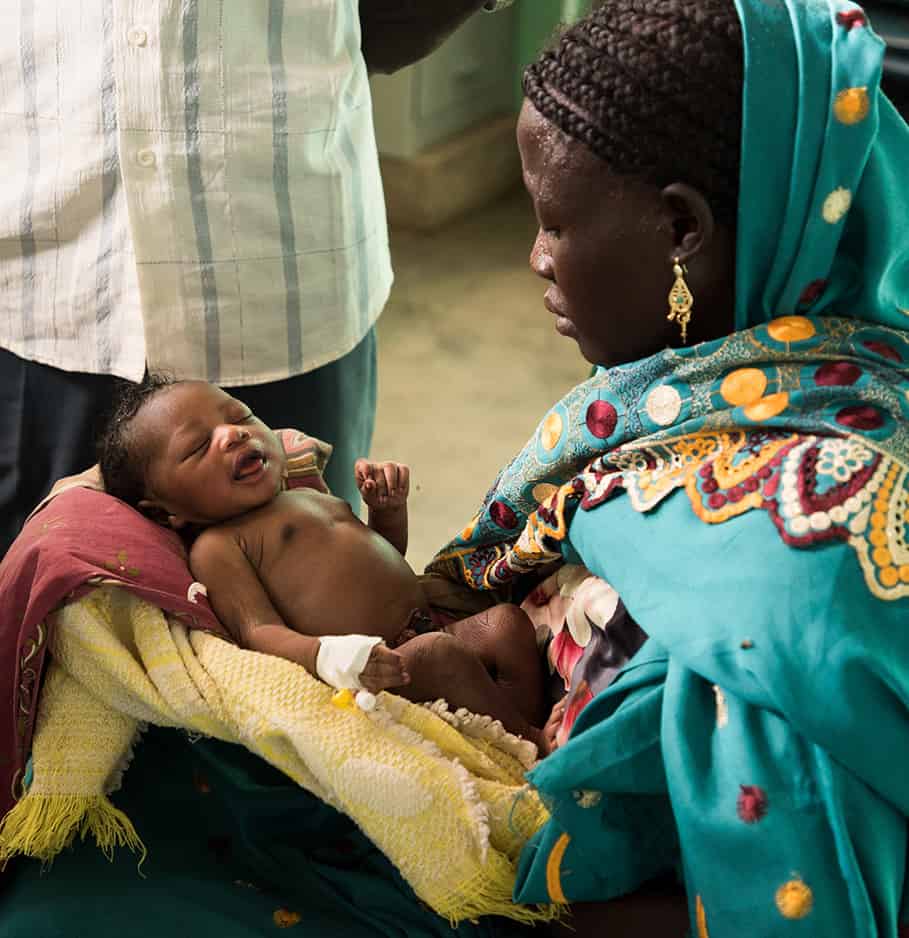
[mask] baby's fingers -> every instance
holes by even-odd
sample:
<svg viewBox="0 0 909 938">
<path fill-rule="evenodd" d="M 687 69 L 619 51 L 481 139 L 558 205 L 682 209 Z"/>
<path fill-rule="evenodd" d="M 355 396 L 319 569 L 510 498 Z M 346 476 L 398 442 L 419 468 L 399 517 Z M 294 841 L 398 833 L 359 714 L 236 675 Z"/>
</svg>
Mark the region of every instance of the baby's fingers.
<svg viewBox="0 0 909 938">
<path fill-rule="evenodd" d="M 407 465 L 401 464 L 398 467 L 397 495 L 405 497 L 409 495 L 410 477 L 410 470 Z"/>
<path fill-rule="evenodd" d="M 355 481 L 359 490 L 362 495 L 366 495 L 374 491 L 375 487 L 375 482 L 373 476 L 373 469 L 372 465 L 368 460 L 361 458 L 356 461 L 354 468 Z"/>
<path fill-rule="evenodd" d="M 382 466 L 376 466 L 373 478 L 375 488 L 374 489 L 375 494 L 380 504 L 387 499 L 389 492 L 389 488 L 386 475 Z"/>
<path fill-rule="evenodd" d="M 400 495 L 399 476 L 399 468 L 398 464 L 392 463 L 387 463 L 382 467 L 382 474 L 384 478 L 387 493 L 392 496 Z"/>
<path fill-rule="evenodd" d="M 373 650 L 371 655 L 359 678 L 361 684 L 368 690 L 374 693 L 389 688 L 398 687 L 409 682 L 410 678 L 405 669 L 403 659 L 401 655 L 383 645 L 376 645 Z"/>
</svg>

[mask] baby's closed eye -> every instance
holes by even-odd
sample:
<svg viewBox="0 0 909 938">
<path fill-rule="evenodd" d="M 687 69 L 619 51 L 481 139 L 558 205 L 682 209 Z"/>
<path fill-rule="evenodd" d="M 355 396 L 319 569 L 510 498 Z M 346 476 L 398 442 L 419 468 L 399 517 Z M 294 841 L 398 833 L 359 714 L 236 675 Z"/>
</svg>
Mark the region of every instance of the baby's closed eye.
<svg viewBox="0 0 909 938">
<path fill-rule="evenodd" d="M 206 451 L 210 443 L 211 438 L 208 434 L 201 442 L 195 442 L 189 445 L 192 447 L 189 449 L 184 457 L 184 461 L 201 455 Z"/>
</svg>

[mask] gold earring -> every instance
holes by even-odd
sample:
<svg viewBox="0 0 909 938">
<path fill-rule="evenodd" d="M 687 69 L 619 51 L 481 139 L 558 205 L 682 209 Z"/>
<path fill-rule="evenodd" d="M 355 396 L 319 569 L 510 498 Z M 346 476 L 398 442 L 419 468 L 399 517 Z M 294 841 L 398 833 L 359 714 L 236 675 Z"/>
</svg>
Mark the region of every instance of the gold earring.
<svg viewBox="0 0 909 938">
<path fill-rule="evenodd" d="M 688 270 L 680 263 L 680 259 L 676 257 L 673 264 L 673 272 L 676 278 L 668 297 L 670 311 L 667 317 L 668 321 L 676 321 L 680 326 L 683 345 L 687 343 L 687 327 L 691 317 L 691 313 L 694 303 L 694 298 L 684 278 Z"/>
</svg>

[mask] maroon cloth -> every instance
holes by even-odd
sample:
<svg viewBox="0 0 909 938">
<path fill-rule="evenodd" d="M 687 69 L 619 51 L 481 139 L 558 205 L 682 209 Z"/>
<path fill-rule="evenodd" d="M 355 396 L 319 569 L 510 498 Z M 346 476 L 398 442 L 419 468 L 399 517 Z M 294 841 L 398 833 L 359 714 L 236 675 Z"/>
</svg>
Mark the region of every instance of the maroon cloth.
<svg viewBox="0 0 909 938">
<path fill-rule="evenodd" d="M 177 533 L 161 527 L 121 501 L 96 490 L 80 487 L 59 494 L 32 515 L 0 564 L 0 817 L 4 816 L 18 798 L 22 775 L 30 752 L 41 677 L 49 635 L 48 614 L 103 582 L 118 584 L 183 621 L 190 628 L 205 630 L 231 640 L 211 609 L 205 594 L 189 587 L 194 583 L 188 566 L 186 548 Z"/>
</svg>

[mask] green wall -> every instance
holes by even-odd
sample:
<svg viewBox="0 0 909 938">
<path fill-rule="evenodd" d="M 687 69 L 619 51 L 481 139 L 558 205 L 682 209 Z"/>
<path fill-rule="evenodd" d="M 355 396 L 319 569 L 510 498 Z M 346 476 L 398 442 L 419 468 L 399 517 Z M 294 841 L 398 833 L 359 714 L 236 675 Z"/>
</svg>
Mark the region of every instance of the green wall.
<svg viewBox="0 0 909 938">
<path fill-rule="evenodd" d="M 525 66 L 534 59 L 549 38 L 553 36 L 560 23 L 571 22 L 590 8 L 592 0 L 518 0 L 517 55 L 517 71 L 515 85 L 516 105 L 519 109 L 522 98 L 521 85 L 521 75 Z"/>
</svg>

